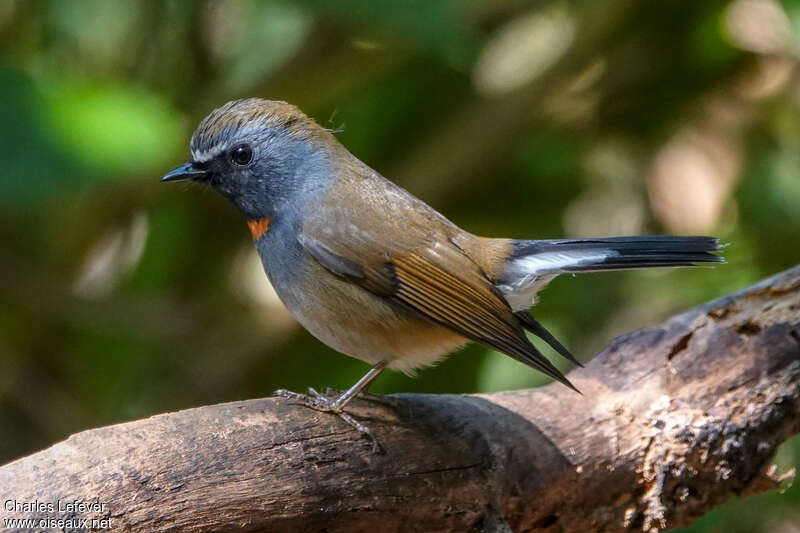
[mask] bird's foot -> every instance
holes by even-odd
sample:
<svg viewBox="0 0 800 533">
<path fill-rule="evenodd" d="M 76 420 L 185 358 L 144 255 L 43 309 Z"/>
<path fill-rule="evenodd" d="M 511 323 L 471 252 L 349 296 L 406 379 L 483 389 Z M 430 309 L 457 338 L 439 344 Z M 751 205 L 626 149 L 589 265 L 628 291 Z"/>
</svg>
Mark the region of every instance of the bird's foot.
<svg viewBox="0 0 800 533">
<path fill-rule="evenodd" d="M 369 428 L 344 411 L 337 398 L 332 399 L 310 387 L 307 390 L 307 394 L 303 394 L 283 389 L 279 389 L 273 392 L 273 396 L 279 396 L 294 401 L 314 410 L 333 414 L 339 417 L 348 424 L 371 441 L 375 452 L 382 451 L 382 447 Z M 338 391 L 328 388 L 325 392 L 336 394 Z"/>
</svg>

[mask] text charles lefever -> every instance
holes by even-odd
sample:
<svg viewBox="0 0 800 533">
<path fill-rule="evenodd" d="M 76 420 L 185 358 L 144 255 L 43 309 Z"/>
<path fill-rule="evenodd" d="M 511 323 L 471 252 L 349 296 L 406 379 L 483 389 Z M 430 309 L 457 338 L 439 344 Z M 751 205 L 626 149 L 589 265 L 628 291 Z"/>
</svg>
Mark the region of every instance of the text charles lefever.
<svg viewBox="0 0 800 533">
<path fill-rule="evenodd" d="M 102 502 L 87 502 L 79 500 L 67 500 L 45 501 L 36 500 L 28 501 L 23 501 L 12 499 L 3 501 L 3 511 L 10 512 L 51 513 L 55 512 L 72 513 L 105 513 L 107 510 L 107 505 Z"/>
</svg>

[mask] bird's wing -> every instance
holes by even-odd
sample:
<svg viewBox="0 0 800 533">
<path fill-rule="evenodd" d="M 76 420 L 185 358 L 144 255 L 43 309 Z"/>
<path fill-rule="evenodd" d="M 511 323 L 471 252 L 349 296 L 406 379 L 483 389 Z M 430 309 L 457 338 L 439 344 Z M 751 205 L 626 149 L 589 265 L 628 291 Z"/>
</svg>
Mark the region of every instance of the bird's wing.
<svg viewBox="0 0 800 533">
<path fill-rule="evenodd" d="M 521 324 L 503 297 L 475 263 L 443 233 L 430 229 L 430 225 L 403 224 L 402 230 L 390 232 L 394 240 L 379 239 L 378 233 L 387 234 L 379 227 L 362 229 L 346 223 L 327 223 L 305 224 L 297 239 L 303 249 L 328 271 L 406 310 L 414 313 L 467 338 L 503 352 L 574 388 L 569 382 L 528 340 Z"/>
</svg>

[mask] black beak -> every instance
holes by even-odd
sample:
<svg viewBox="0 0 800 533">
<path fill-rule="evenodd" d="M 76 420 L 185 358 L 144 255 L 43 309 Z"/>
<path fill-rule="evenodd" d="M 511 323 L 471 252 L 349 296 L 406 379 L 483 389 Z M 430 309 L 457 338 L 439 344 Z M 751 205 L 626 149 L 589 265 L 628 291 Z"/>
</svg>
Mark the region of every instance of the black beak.
<svg viewBox="0 0 800 533">
<path fill-rule="evenodd" d="M 165 174 L 161 179 L 162 182 L 183 180 L 186 179 L 196 179 L 207 174 L 207 171 L 202 169 L 196 168 L 192 162 L 183 165 Z"/>
</svg>

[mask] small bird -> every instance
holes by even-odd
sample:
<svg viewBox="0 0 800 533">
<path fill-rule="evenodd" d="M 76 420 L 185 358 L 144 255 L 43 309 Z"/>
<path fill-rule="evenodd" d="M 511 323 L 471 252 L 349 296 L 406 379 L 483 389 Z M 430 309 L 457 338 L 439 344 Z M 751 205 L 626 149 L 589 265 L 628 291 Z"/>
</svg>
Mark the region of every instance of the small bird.
<svg viewBox="0 0 800 533">
<path fill-rule="evenodd" d="M 334 136 L 290 103 L 253 98 L 227 102 L 204 118 L 190 139 L 191 161 L 163 176 L 162 181 L 190 180 L 208 185 L 229 199 L 245 217 L 268 278 L 282 302 L 306 329 L 331 348 L 374 365 L 354 386 L 333 399 L 309 389 L 308 395 L 276 390 L 276 394 L 295 399 L 314 409 L 337 414 L 356 429 L 371 437 L 370 430 L 343 411 L 344 406 L 386 368 L 407 372 L 434 363 L 470 340 L 506 354 L 577 390 L 526 337 L 528 330 L 576 365 L 580 362 L 529 313 L 538 292 L 559 274 L 656 267 L 672 267 L 721 262 L 718 239 L 710 237 L 643 236 L 542 240 L 524 240 L 480 237 L 464 231 L 428 205 L 385 178 L 350 153 Z"/>
</svg>

